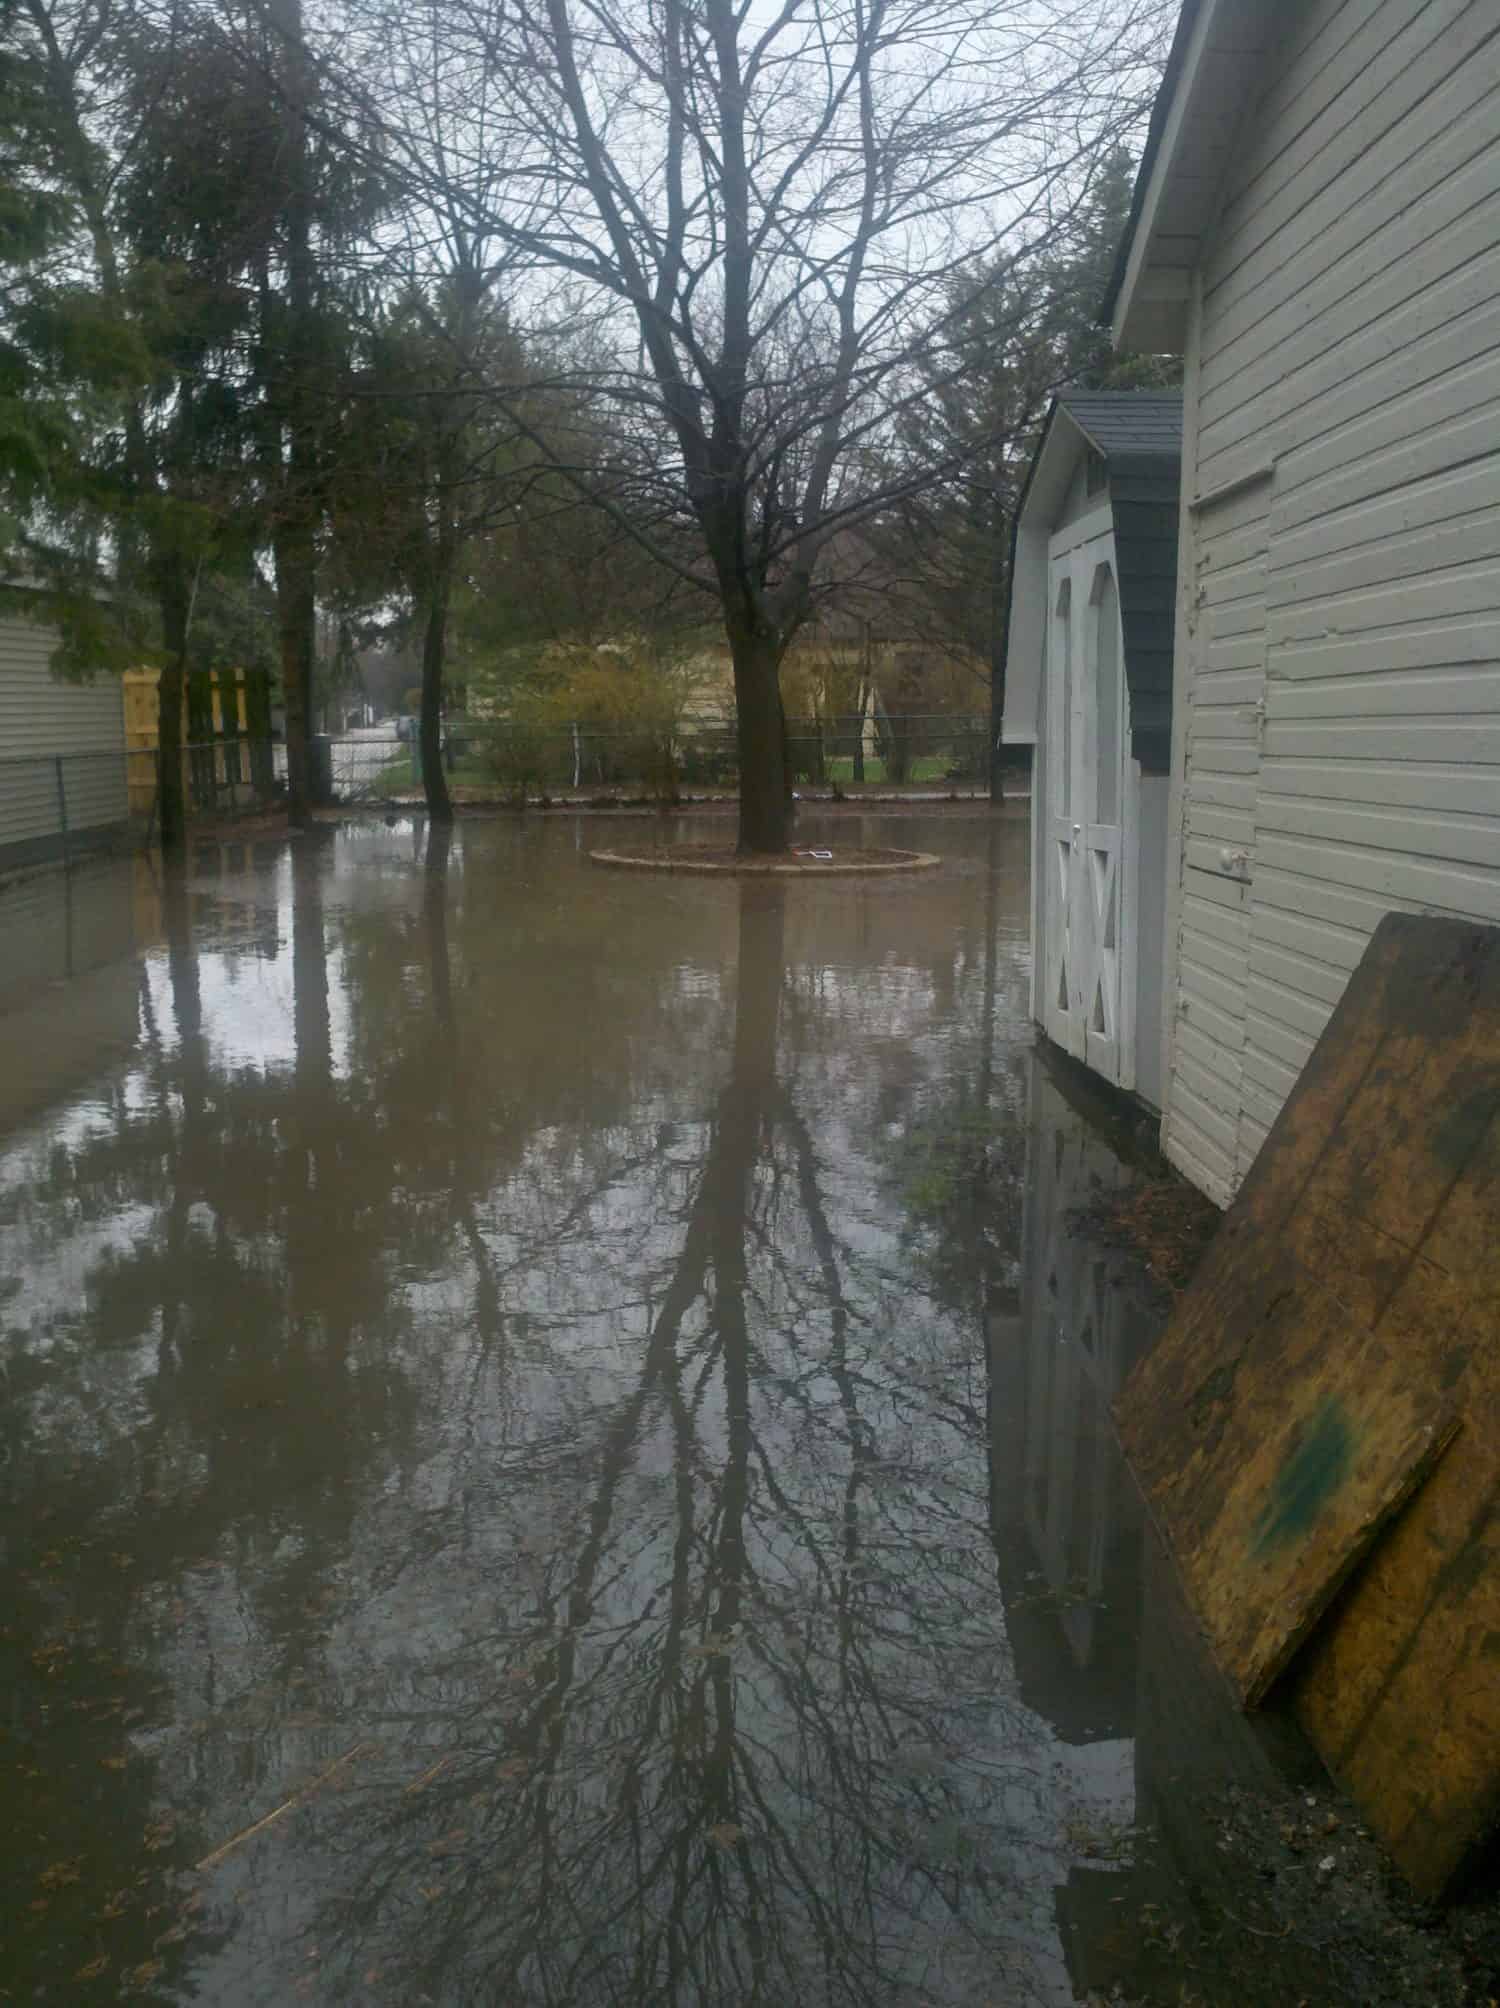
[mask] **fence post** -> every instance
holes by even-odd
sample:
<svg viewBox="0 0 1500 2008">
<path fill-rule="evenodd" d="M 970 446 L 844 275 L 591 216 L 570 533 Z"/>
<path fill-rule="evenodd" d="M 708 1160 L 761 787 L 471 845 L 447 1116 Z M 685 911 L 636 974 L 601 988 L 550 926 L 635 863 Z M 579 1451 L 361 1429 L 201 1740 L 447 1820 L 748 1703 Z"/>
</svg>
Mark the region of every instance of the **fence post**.
<svg viewBox="0 0 1500 2008">
<path fill-rule="evenodd" d="M 55 776 L 63 860 L 66 869 L 70 864 L 70 837 L 67 808 L 66 789 L 62 754 L 54 756 Z"/>
</svg>

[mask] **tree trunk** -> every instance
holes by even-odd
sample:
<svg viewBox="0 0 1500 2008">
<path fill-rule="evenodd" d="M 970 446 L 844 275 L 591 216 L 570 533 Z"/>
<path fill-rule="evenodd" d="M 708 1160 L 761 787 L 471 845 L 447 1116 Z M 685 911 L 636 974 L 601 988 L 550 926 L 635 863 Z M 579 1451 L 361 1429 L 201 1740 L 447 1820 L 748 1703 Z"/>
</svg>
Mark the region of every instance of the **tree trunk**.
<svg viewBox="0 0 1500 2008">
<path fill-rule="evenodd" d="M 190 597 L 185 580 L 174 567 L 171 576 L 162 578 L 157 589 L 165 655 L 158 681 L 158 821 L 163 851 L 174 852 L 185 845 L 187 825 L 182 731 L 186 682 Z"/>
<path fill-rule="evenodd" d="M 989 740 L 989 795 L 993 805 L 1004 801 L 1003 768 L 1001 753 L 1004 706 L 1004 686 L 1003 671 L 999 673 L 992 671 L 990 691 Z"/>
<path fill-rule="evenodd" d="M 792 747 L 789 725 L 784 702 L 780 695 L 778 675 L 778 708 L 780 723 L 784 793 L 789 804 L 795 801 L 794 783 L 797 778 L 797 768 Z M 795 812 L 789 811 L 789 823 Z"/>
<path fill-rule="evenodd" d="M 782 709 L 779 695 L 780 645 L 764 633 L 730 629 L 736 700 L 740 799 L 738 847 L 741 852 L 773 854 L 787 849 L 791 816 Z"/>
<path fill-rule="evenodd" d="M 434 823 L 452 823 L 454 812 L 442 756 L 442 714 L 449 589 L 445 570 L 436 581 L 429 602 L 423 637 L 422 675 L 419 720 L 419 737 L 422 775 L 428 815 Z"/>
<path fill-rule="evenodd" d="M 1009 585 L 1009 537 L 1004 513 L 996 510 L 989 527 L 992 560 L 991 591 L 989 759 L 988 766 L 990 801 L 997 804 L 1004 800 L 1003 769 L 1001 747 L 1003 729 L 1008 639 Z"/>
<path fill-rule="evenodd" d="M 861 785 L 865 780 L 865 717 L 873 675 L 871 624 L 866 620 L 863 625 L 860 672 L 857 684 L 857 724 L 852 763 L 852 780 Z"/>
<path fill-rule="evenodd" d="M 286 428 L 287 452 L 281 498 L 281 523 L 275 539 L 278 608 L 286 722 L 289 810 L 294 824 L 307 823 L 313 794 L 308 739 L 311 730 L 316 632 L 316 529 L 319 513 L 320 444 L 315 404 L 316 332 L 314 325 L 316 282 L 307 132 L 308 60 L 304 43 L 301 0 L 276 0 L 276 24 L 283 38 L 285 293 L 279 403 Z"/>
<path fill-rule="evenodd" d="M 910 777 L 911 761 L 911 731 L 909 719 L 903 714 L 892 715 L 882 707 L 879 715 L 883 726 L 882 745 L 886 782 L 905 785 Z"/>
<path fill-rule="evenodd" d="M 313 793 L 309 741 L 311 726 L 316 613 L 316 550 L 311 522 L 304 519 L 293 501 L 291 519 L 281 524 L 274 538 L 277 605 L 286 735 L 288 806 L 293 824 L 305 825 L 309 819 Z"/>
</svg>

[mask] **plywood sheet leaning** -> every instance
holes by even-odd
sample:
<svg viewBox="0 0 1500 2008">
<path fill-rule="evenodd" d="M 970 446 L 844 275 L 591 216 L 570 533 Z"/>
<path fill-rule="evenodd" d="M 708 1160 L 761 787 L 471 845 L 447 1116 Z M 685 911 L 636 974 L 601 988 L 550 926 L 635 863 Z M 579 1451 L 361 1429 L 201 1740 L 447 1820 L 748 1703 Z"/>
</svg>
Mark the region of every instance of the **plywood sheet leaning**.
<svg viewBox="0 0 1500 2008">
<path fill-rule="evenodd" d="M 1308 1642 L 1290 1681 L 1295 1706 L 1313 1741 L 1419 1890 L 1436 1895 L 1500 1815 L 1500 931 L 1416 915 L 1383 921 L 1165 1337 L 1129 1382 L 1117 1405 L 1123 1439 L 1221 1663 L 1250 1703 Z"/>
</svg>

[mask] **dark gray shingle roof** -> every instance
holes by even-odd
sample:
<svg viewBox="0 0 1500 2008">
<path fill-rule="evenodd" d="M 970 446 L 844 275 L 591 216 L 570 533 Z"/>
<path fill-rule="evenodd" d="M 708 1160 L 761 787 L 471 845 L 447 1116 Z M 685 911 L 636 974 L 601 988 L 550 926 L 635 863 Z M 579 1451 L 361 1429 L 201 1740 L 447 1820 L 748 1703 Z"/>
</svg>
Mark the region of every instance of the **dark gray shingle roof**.
<svg viewBox="0 0 1500 2008">
<path fill-rule="evenodd" d="M 1118 454 L 1154 454 L 1173 458 L 1180 456 L 1182 435 L 1182 396 L 1180 391 L 1068 391 L 1060 392 L 1057 402 L 1086 434 L 1096 449 L 1107 457 Z"/>
</svg>

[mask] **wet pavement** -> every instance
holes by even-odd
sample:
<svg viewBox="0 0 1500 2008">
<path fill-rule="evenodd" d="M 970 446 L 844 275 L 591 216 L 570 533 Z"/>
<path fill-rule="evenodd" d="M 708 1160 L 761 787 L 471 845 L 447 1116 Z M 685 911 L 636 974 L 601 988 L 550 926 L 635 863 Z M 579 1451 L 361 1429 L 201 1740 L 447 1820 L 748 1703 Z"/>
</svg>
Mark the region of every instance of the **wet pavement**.
<svg viewBox="0 0 1500 2008">
<path fill-rule="evenodd" d="M 1260 1948 L 1178 1989 L 1194 1861 L 1215 1844 L 1186 1812 L 1201 1787 L 1271 1774 L 1196 1657 L 1109 1432 L 1108 1399 L 1162 1318 L 1125 1255 L 1089 1243 L 1070 1211 L 1124 1176 L 1114 1143 L 1034 1050 L 1027 1009 L 1028 838 L 1024 818 L 958 815 L 830 824 L 827 842 L 920 844 L 945 858 L 929 878 L 861 883 L 687 883 L 591 869 L 607 820 L 472 821 L 430 839 L 420 821 L 345 823 L 294 842 L 216 846 L 175 877 L 140 859 L 0 892 L 0 1764 L 6 1819 L 0 2000 L 560 2004 L 819 2003 L 898 2008 L 1069 2003 L 1093 1991 L 1225 2002 L 1295 1998 L 1254 1981 Z"/>
</svg>

